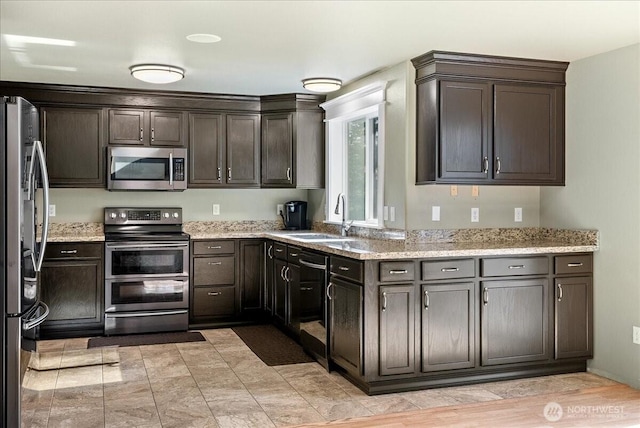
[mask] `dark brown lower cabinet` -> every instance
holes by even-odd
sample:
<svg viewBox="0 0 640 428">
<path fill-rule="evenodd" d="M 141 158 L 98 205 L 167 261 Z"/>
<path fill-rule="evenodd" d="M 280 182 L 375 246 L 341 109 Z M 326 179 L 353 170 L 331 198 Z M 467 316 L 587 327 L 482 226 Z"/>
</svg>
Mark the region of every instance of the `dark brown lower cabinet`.
<svg viewBox="0 0 640 428">
<path fill-rule="evenodd" d="M 241 240 L 239 244 L 240 258 L 240 270 L 241 308 L 242 311 L 257 311 L 262 310 L 264 294 L 263 289 L 265 276 L 264 253 L 264 241 L 260 240 Z"/>
<path fill-rule="evenodd" d="M 593 305 L 592 297 L 593 293 L 592 278 L 586 277 L 579 277 L 555 278 L 555 359 L 582 357 L 593 357 L 593 333 L 592 329 Z"/>
<path fill-rule="evenodd" d="M 337 278 L 332 278 L 328 288 L 330 316 L 330 357 L 332 361 L 355 376 L 360 376 L 362 372 L 362 309 L 363 287 Z"/>
<path fill-rule="evenodd" d="M 50 312 L 46 320 L 40 327 L 39 333 L 41 338 L 54 337 L 68 337 L 91 334 L 102 334 L 104 326 L 104 288 L 103 243 L 49 243 L 40 276 L 40 284 L 41 300 L 49 306 Z"/>
<path fill-rule="evenodd" d="M 548 332 L 548 279 L 543 277 L 538 279 L 486 281 L 481 282 L 482 295 L 481 338 L 482 365 L 492 365 L 536 361 L 549 359 Z"/>
<path fill-rule="evenodd" d="M 449 370 L 475 367 L 476 363 L 476 293 L 477 287 L 472 281 L 462 283 L 422 285 L 421 313 L 421 338 L 422 354 L 421 371 L 426 372 L 442 370 Z"/>
<path fill-rule="evenodd" d="M 288 286 L 283 272 L 286 270 L 287 262 L 282 260 L 276 259 L 274 265 L 275 270 L 273 312 L 274 320 L 282 325 L 286 325 L 287 321 L 287 312 L 286 303 Z"/>
<path fill-rule="evenodd" d="M 380 310 L 379 340 L 380 346 L 380 375 L 392 375 L 413 373 L 415 368 L 415 343 L 415 296 L 413 283 L 405 285 L 391 285 L 379 287 Z"/>
<path fill-rule="evenodd" d="M 236 311 L 237 292 L 235 286 L 231 286 L 203 287 L 197 287 L 193 289 L 193 304 L 191 310 L 192 318 L 206 318 L 231 317 L 235 315 Z"/>
<path fill-rule="evenodd" d="M 269 315 L 273 315 L 274 301 L 274 292 L 275 274 L 276 272 L 275 267 L 274 250 L 273 241 L 268 241 L 266 244 L 266 254 L 265 273 L 264 306 L 265 312 Z"/>
</svg>

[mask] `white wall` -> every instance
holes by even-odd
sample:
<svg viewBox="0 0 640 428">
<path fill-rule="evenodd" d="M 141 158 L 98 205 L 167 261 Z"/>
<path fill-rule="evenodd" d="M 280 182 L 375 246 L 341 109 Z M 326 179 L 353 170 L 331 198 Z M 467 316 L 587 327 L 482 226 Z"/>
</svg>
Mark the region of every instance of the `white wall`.
<svg viewBox="0 0 640 428">
<path fill-rule="evenodd" d="M 541 226 L 598 229 L 600 233 L 600 249 L 595 255 L 594 278 L 594 359 L 588 364 L 591 370 L 640 388 L 640 345 L 632 344 L 632 325 L 640 326 L 640 44 L 631 46 L 570 63 L 567 75 L 566 136 L 566 186 L 561 188 L 542 188 L 540 198 Z"/>
</svg>

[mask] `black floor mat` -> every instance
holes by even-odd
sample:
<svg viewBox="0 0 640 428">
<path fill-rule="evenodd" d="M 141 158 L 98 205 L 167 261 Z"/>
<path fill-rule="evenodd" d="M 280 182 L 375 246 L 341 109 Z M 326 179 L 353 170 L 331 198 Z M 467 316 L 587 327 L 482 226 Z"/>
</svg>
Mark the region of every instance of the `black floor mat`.
<svg viewBox="0 0 640 428">
<path fill-rule="evenodd" d="M 239 326 L 232 329 L 244 342 L 263 362 L 269 366 L 283 365 L 313 362 L 314 360 L 303 351 L 302 347 L 275 327 L 271 325 L 256 325 L 254 326 Z"/>
</svg>

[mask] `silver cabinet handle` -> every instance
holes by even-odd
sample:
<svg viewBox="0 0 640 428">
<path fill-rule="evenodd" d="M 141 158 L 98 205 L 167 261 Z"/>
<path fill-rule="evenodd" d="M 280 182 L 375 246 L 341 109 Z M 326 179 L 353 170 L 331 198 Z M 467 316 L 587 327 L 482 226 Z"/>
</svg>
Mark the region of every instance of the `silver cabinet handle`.
<svg viewBox="0 0 640 428">
<path fill-rule="evenodd" d="M 283 249 L 279 248 L 276 248 L 275 251 L 279 253 L 283 252 Z"/>
<path fill-rule="evenodd" d="M 322 270 L 326 270 L 326 266 L 321 264 L 318 264 L 307 261 L 303 259 L 299 259 L 298 261 L 301 265 L 315 269 Z"/>
<path fill-rule="evenodd" d="M 443 268 L 442 267 L 441 272 L 455 272 L 459 271 L 459 268 L 455 267 L 451 268 Z"/>
<path fill-rule="evenodd" d="M 285 273 L 285 280 L 288 282 L 292 281 L 291 280 L 291 278 L 289 274 L 290 272 L 290 267 L 287 266 L 284 273 Z"/>
<path fill-rule="evenodd" d="M 581 262 L 577 262 L 573 263 L 569 263 L 568 262 L 567 267 L 582 267 L 583 265 L 583 263 Z"/>
<path fill-rule="evenodd" d="M 393 275 L 396 274 L 406 274 L 409 272 L 405 269 L 403 270 L 389 270 L 389 274 Z"/>
<path fill-rule="evenodd" d="M 382 294 L 383 299 L 382 306 L 382 312 L 384 312 L 386 311 L 387 303 L 387 294 L 388 293 L 384 292 Z"/>
<path fill-rule="evenodd" d="M 511 269 L 521 269 L 525 268 L 525 265 L 509 265 L 508 268 Z"/>
<path fill-rule="evenodd" d="M 563 297 L 563 293 L 562 284 L 558 284 L 558 302 L 561 302 Z"/>
<path fill-rule="evenodd" d="M 425 290 L 424 293 L 424 309 L 427 310 L 429 309 L 430 300 L 429 297 L 428 290 Z"/>
<path fill-rule="evenodd" d="M 281 270 L 280 275 L 282 279 L 282 280 L 286 281 L 286 279 L 284 275 L 284 272 L 286 268 L 286 266 L 283 266 Z"/>
<path fill-rule="evenodd" d="M 291 181 L 291 169 L 292 168 L 288 167 L 286 172 L 287 180 L 290 181 Z"/>
<path fill-rule="evenodd" d="M 489 165 L 488 158 L 489 157 L 484 157 L 483 160 L 483 173 L 488 174 Z"/>
<path fill-rule="evenodd" d="M 483 304 L 486 306 L 488 304 L 489 300 L 489 293 L 487 288 L 484 288 L 483 291 Z"/>
<path fill-rule="evenodd" d="M 496 157 L 496 175 L 500 174 L 501 170 L 501 164 L 500 157 Z"/>
<path fill-rule="evenodd" d="M 349 267 L 343 266 L 339 266 L 339 270 L 345 271 L 349 271 Z"/>
<path fill-rule="evenodd" d="M 217 169 L 217 181 L 221 181 L 221 169 L 219 166 Z"/>
<path fill-rule="evenodd" d="M 300 291 L 312 291 L 313 289 L 314 288 L 308 287 L 300 287 Z"/>
<path fill-rule="evenodd" d="M 222 265 L 222 262 L 209 262 L 206 264 L 211 265 Z"/>
<path fill-rule="evenodd" d="M 77 250 L 75 249 L 71 250 L 60 250 L 60 254 L 77 254 Z"/>
<path fill-rule="evenodd" d="M 228 180 L 231 180 L 232 178 L 231 167 L 229 167 L 228 166 L 227 171 Z"/>
<path fill-rule="evenodd" d="M 298 255 L 298 253 L 290 253 L 289 255 L 293 257 L 297 257 Z"/>
<path fill-rule="evenodd" d="M 222 295 L 222 292 L 208 292 L 207 295 L 210 296 L 217 296 Z"/>
<path fill-rule="evenodd" d="M 207 249 L 220 249 L 223 247 L 219 246 L 208 246 Z"/>
<path fill-rule="evenodd" d="M 154 142 L 155 136 L 155 132 L 153 127 L 151 130 L 151 141 Z"/>
<path fill-rule="evenodd" d="M 272 254 L 273 249 L 273 245 L 270 245 L 268 249 L 268 257 L 271 259 L 273 259 L 273 252 Z"/>
<path fill-rule="evenodd" d="M 333 285 L 330 281 L 329 283 L 326 290 L 326 295 L 329 300 L 332 300 L 331 292 L 330 291 L 332 285 Z"/>
<path fill-rule="evenodd" d="M 140 141 L 143 141 L 143 128 L 140 128 Z"/>
</svg>

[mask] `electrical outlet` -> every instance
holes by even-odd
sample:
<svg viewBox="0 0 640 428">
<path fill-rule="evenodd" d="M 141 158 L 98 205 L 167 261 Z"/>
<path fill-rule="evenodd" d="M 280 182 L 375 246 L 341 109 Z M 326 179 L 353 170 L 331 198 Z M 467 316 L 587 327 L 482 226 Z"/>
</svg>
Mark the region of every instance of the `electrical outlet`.
<svg viewBox="0 0 640 428">
<path fill-rule="evenodd" d="M 451 185 L 450 188 L 450 195 L 453 196 L 457 196 L 458 194 L 458 186 L 456 185 Z"/>
<path fill-rule="evenodd" d="M 518 207 L 516 208 L 514 208 L 514 221 L 517 222 L 522 222 L 523 220 L 523 215 L 522 208 Z"/>
<path fill-rule="evenodd" d="M 432 206 L 432 221 L 440 221 L 440 206 Z"/>
<path fill-rule="evenodd" d="M 212 210 L 212 214 L 215 216 L 220 215 L 220 205 L 218 204 L 213 204 Z"/>
<path fill-rule="evenodd" d="M 50 217 L 55 217 L 56 215 L 56 205 L 52 205 L 54 204 L 48 206 L 48 213 Z"/>
<path fill-rule="evenodd" d="M 276 215 L 278 216 L 282 213 L 284 216 L 284 205 L 282 204 L 277 204 Z"/>
<path fill-rule="evenodd" d="M 471 222 L 479 222 L 479 208 L 473 207 L 475 208 L 471 208 Z"/>
<path fill-rule="evenodd" d="M 633 326 L 633 343 L 636 344 L 640 344 L 640 327 L 636 326 Z"/>
</svg>

